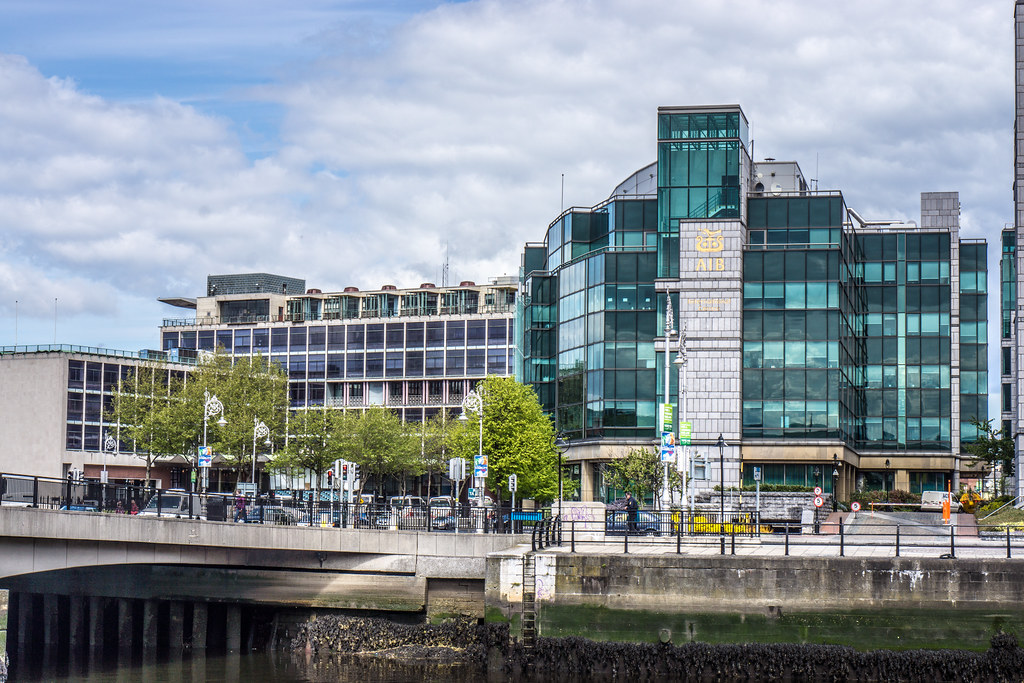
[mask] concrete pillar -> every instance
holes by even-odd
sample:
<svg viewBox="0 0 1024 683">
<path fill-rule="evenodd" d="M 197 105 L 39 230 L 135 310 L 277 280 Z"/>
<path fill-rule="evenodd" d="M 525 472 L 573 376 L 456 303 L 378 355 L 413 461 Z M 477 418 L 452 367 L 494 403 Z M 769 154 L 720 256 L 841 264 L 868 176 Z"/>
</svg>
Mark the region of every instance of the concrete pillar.
<svg viewBox="0 0 1024 683">
<path fill-rule="evenodd" d="M 142 648 L 144 654 L 155 654 L 157 649 L 158 625 L 158 614 L 159 604 L 157 600 L 151 599 L 144 600 L 142 632 Z"/>
<path fill-rule="evenodd" d="M 193 606 L 192 650 L 205 650 L 207 646 L 208 618 L 208 605 L 204 602 L 196 602 Z"/>
<path fill-rule="evenodd" d="M 41 616 L 43 620 L 43 642 L 44 648 L 48 649 L 53 648 L 58 645 L 59 637 L 59 615 L 58 596 L 55 594 L 43 594 L 43 606 Z"/>
<path fill-rule="evenodd" d="M 86 645 L 85 628 L 86 606 L 84 597 L 75 595 L 70 595 L 69 600 L 68 622 L 69 630 L 69 648 L 72 653 L 80 652 L 84 650 Z"/>
<path fill-rule="evenodd" d="M 125 655 L 130 656 L 133 642 L 134 630 L 135 626 L 133 622 L 133 605 L 130 599 L 121 598 L 117 600 L 118 609 L 117 632 L 119 658 Z"/>
<path fill-rule="evenodd" d="M 17 644 L 19 657 L 25 657 L 35 644 L 32 637 L 32 625 L 31 616 L 33 613 L 33 594 L 24 592 L 17 592 Z"/>
<path fill-rule="evenodd" d="M 181 652 L 183 645 L 184 603 L 177 601 L 171 601 L 169 604 L 168 647 L 169 653 L 173 655 Z"/>
<path fill-rule="evenodd" d="M 90 596 L 88 599 L 88 643 L 90 651 L 96 653 L 102 652 L 104 645 L 104 598 L 96 596 Z"/>
<path fill-rule="evenodd" d="M 239 652 L 241 648 L 241 609 L 239 604 L 236 603 L 227 605 L 226 626 L 226 649 L 230 652 Z"/>
</svg>

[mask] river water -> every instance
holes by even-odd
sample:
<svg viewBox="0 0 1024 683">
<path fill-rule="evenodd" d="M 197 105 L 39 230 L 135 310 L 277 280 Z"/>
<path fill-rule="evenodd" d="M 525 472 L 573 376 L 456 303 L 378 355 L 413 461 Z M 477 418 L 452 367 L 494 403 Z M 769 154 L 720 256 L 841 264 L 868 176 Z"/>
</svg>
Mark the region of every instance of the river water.
<svg viewBox="0 0 1024 683">
<path fill-rule="evenodd" d="M 154 683 L 203 683 L 210 681 L 229 683 L 261 683 L 265 681 L 297 682 L 380 683 L 431 682 L 442 683 L 474 683 L 490 679 L 486 672 L 477 667 L 458 664 L 405 663 L 375 657 L 329 656 L 321 657 L 289 652 L 275 652 L 238 655 L 201 656 L 146 662 L 120 662 L 116 660 L 103 663 L 73 662 L 54 657 L 45 662 L 13 663 L 9 682 Z M 507 677 L 491 675 L 490 681 L 505 681 Z"/>
</svg>

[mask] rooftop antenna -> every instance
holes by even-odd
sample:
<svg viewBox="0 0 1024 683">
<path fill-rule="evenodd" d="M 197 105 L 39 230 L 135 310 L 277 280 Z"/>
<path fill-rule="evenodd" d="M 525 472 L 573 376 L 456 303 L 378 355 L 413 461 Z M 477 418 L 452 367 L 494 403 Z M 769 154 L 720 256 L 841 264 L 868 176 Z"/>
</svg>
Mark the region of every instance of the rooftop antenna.
<svg viewBox="0 0 1024 683">
<path fill-rule="evenodd" d="M 815 174 L 815 178 L 812 179 L 814 183 L 814 190 L 817 191 L 818 189 L 819 165 L 818 161 L 819 157 L 819 153 L 816 152 L 816 161 Z"/>
<path fill-rule="evenodd" d="M 17 346 L 18 330 L 18 306 L 19 302 L 17 299 L 15 302 L 15 320 L 14 341 L 14 345 Z"/>
<path fill-rule="evenodd" d="M 57 308 L 58 298 L 55 296 L 54 303 L 54 345 L 56 345 L 57 339 Z"/>
<path fill-rule="evenodd" d="M 441 286 L 446 287 L 448 286 L 449 264 L 449 244 L 450 243 L 446 242 L 445 247 L 445 258 L 442 269 Z"/>
<path fill-rule="evenodd" d="M 561 198 L 560 200 L 561 204 L 560 209 L 560 215 L 564 210 L 564 172 L 561 175 Z"/>
</svg>

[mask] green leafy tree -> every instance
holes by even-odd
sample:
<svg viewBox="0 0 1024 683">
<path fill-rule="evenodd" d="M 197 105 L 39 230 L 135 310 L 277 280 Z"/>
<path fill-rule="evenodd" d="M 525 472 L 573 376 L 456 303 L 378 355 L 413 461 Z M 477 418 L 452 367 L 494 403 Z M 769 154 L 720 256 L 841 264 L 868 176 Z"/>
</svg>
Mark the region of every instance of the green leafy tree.
<svg viewBox="0 0 1024 683">
<path fill-rule="evenodd" d="M 553 424 L 543 412 L 534 390 L 511 377 L 488 376 L 478 384 L 476 391 L 482 398 L 482 415 L 470 411 L 466 420 L 459 420 L 452 439 L 453 455 L 469 459 L 470 464 L 479 447 L 480 418 L 483 418 L 483 453 L 488 456 L 487 488 L 497 495 L 498 502 L 510 496 L 507 487 L 509 475 L 516 474 L 518 481 L 517 497 L 535 499 L 543 503 L 549 503 L 557 497 L 557 453 L 555 449 Z"/>
<path fill-rule="evenodd" d="M 318 490 L 324 474 L 342 455 L 341 443 L 336 437 L 337 422 L 340 414 L 335 411 L 327 409 L 311 409 L 294 412 L 288 424 L 289 438 L 286 446 L 275 458 L 272 465 L 273 469 L 288 469 L 295 468 L 308 469 L 314 473 L 315 486 Z"/>
<path fill-rule="evenodd" d="M 167 366 L 161 363 L 141 365 L 133 369 L 118 385 L 114 393 L 112 408 L 104 415 L 107 422 L 115 424 L 114 428 L 120 440 L 129 445 L 136 455 L 145 461 L 145 480 L 148 485 L 153 464 L 158 458 L 182 453 L 182 441 L 174 431 L 174 424 L 171 418 L 172 394 L 173 388 Z"/>
<path fill-rule="evenodd" d="M 361 498 L 367 483 L 371 478 L 378 490 L 383 490 L 383 483 L 389 477 L 416 470 L 419 462 L 420 439 L 410 435 L 405 426 L 395 413 L 381 406 L 373 406 L 364 412 L 352 410 L 346 410 L 338 415 L 334 432 L 338 447 L 339 457 L 359 465 L 361 473 L 357 500 Z"/>
<path fill-rule="evenodd" d="M 979 431 L 975 442 L 963 443 L 963 449 L 974 457 L 970 463 L 973 467 L 982 461 L 992 471 L 994 494 L 995 492 L 995 476 L 997 465 L 1002 465 L 1003 478 L 1013 476 L 1014 472 L 1014 446 L 1012 438 L 1001 429 L 994 428 L 992 419 L 982 421 L 973 417 L 969 422 Z"/>
<path fill-rule="evenodd" d="M 648 448 L 638 447 L 630 450 L 624 458 L 618 459 L 609 463 L 605 471 L 606 482 L 611 487 L 631 492 L 638 501 L 643 501 L 650 494 L 658 492 L 662 485 L 662 464 L 657 453 Z"/>
<path fill-rule="evenodd" d="M 443 411 L 420 424 L 420 456 L 423 468 L 428 475 L 428 493 L 430 489 L 430 485 L 435 479 L 434 474 L 438 473 L 436 495 L 441 495 L 441 482 L 446 478 L 449 459 L 452 457 L 452 439 L 459 422 Z"/>
<path fill-rule="evenodd" d="M 251 469 L 255 419 L 265 423 L 274 442 L 284 433 L 288 402 L 286 376 L 281 368 L 261 355 L 250 358 L 241 358 L 233 363 L 231 357 L 218 352 L 201 362 L 185 383 L 184 399 L 187 406 L 187 414 L 196 435 L 195 448 L 202 444 L 202 436 L 205 392 L 218 397 L 224 407 L 223 416 L 227 423 L 223 428 L 217 427 L 215 418 L 208 421 L 208 443 L 230 468 L 236 469 L 239 481 L 248 478 L 242 469 Z M 257 457 L 261 448 L 257 443 Z"/>
</svg>

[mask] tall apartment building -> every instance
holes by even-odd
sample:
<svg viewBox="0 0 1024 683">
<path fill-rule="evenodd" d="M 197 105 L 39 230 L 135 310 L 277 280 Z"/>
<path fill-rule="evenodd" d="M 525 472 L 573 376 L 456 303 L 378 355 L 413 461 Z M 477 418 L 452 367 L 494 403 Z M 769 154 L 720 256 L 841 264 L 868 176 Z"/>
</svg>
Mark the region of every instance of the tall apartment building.
<svg viewBox="0 0 1024 683">
<path fill-rule="evenodd" d="M 972 475 L 961 457 L 961 441 L 971 439 L 970 417 L 986 418 L 986 244 L 959 238 L 957 193 L 922 193 L 921 224 L 866 220 L 846 205 L 841 192 L 812 190 L 795 161 L 751 160 L 747 119 L 738 105 L 709 107 L 661 107 L 658 112 L 658 160 L 630 176 L 596 207 L 570 208 L 549 225 L 544 243 L 527 244 L 523 255 L 521 335 L 524 380 L 531 383 L 571 444 L 566 456 L 585 498 L 603 500 L 613 495 L 604 487 L 603 464 L 637 446 L 651 446 L 660 436 L 658 403 L 683 404 L 675 414 L 693 425 L 688 469 L 698 488 L 752 482 L 755 466 L 765 482 L 838 487 L 841 498 L 854 488 L 939 489 Z M 667 296 L 675 321 L 666 335 Z"/>
<path fill-rule="evenodd" d="M 517 288 L 516 278 L 496 278 L 484 286 L 467 281 L 452 287 L 437 287 L 429 282 L 408 290 L 388 285 L 370 292 L 347 287 L 344 292 L 328 293 L 306 288 L 302 280 L 266 274 L 210 275 L 206 295 L 195 299 L 180 297 L 160 299 L 169 304 L 196 310 L 193 318 L 164 320 L 161 329 L 162 349 L 173 357 L 193 357 L 199 352 L 220 348 L 237 357 L 264 354 L 288 372 L 291 408 L 388 406 L 407 421 L 419 422 L 443 410 L 457 412 L 467 392 L 488 374 L 511 375 L 514 358 L 513 318 Z"/>
</svg>

